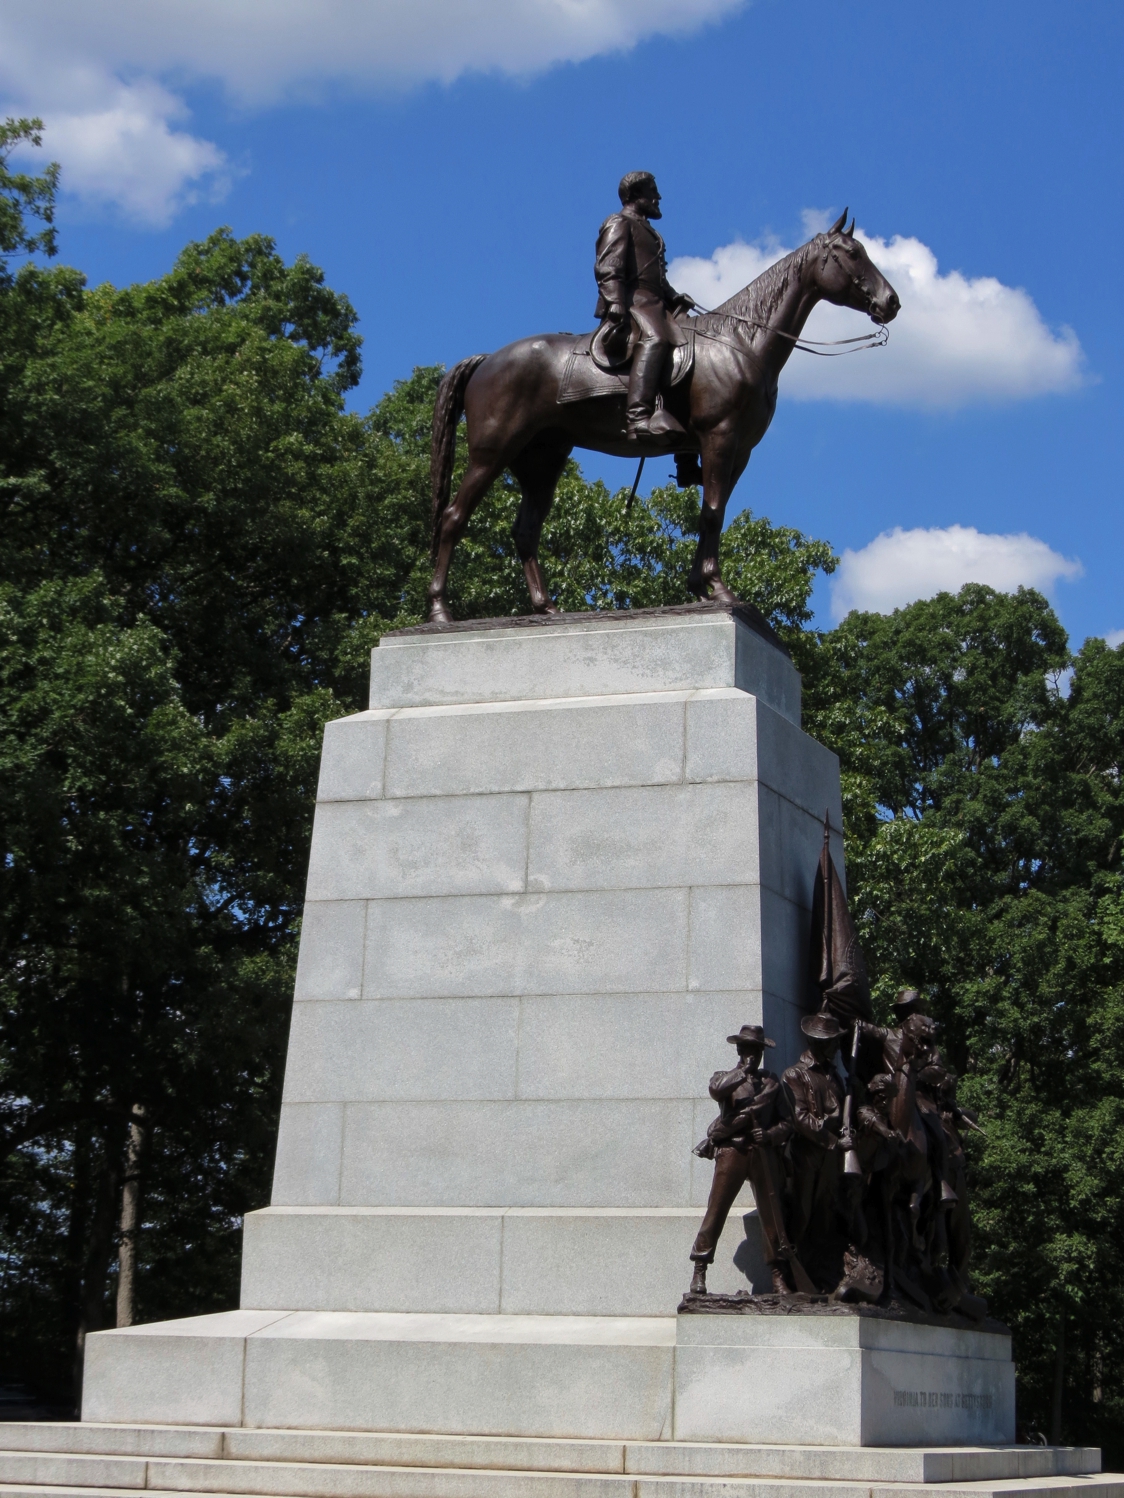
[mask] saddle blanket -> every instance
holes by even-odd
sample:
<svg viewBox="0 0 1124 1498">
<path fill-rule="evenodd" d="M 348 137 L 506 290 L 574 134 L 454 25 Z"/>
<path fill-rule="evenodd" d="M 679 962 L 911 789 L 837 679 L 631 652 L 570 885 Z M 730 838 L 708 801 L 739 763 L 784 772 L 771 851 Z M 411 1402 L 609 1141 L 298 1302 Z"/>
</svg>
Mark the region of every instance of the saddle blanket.
<svg viewBox="0 0 1124 1498">
<path fill-rule="evenodd" d="M 595 334 L 591 333 L 579 339 L 568 357 L 559 386 L 558 403 L 566 403 L 606 396 L 619 396 L 627 393 L 629 373 L 628 366 L 617 372 L 606 371 L 596 364 L 591 353 L 591 345 Z M 686 341 L 674 348 L 670 374 L 662 383 L 669 388 L 678 384 L 689 374 L 693 366 L 695 341 L 694 330 L 688 327 Z"/>
</svg>

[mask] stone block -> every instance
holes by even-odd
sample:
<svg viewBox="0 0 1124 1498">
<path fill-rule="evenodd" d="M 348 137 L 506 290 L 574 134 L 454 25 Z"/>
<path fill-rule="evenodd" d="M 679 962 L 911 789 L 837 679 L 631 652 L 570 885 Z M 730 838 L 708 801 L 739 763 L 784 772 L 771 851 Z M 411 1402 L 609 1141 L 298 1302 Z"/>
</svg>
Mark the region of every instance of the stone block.
<svg viewBox="0 0 1124 1498">
<path fill-rule="evenodd" d="M 811 914 L 767 888 L 750 884 L 695 886 L 690 892 L 689 990 L 694 991 L 732 990 L 803 994 L 806 984 L 807 945 Z"/>
<path fill-rule="evenodd" d="M 823 814 L 816 816 L 762 783 L 758 787 L 759 840 L 762 884 L 796 904 L 810 910 L 815 875 L 823 844 Z M 843 868 L 842 836 L 834 830 L 831 836 L 832 855 L 839 870 Z"/>
<path fill-rule="evenodd" d="M 683 1315 L 678 1318 L 675 1372 L 675 1440 L 769 1442 L 782 1444 L 864 1446 L 1011 1444 L 1014 1438 L 1014 1372 L 1008 1335 L 879 1319 L 872 1316 L 838 1314 L 821 1316 Z"/>
<path fill-rule="evenodd" d="M 473 1317 L 300 1313 L 250 1339 L 246 1349 L 245 1424 L 258 1427 L 330 1426 L 341 1429 L 526 1436 L 660 1439 L 669 1435 L 673 1318 Z"/>
<path fill-rule="evenodd" d="M 689 1250 L 702 1215 L 698 1208 L 270 1208 L 246 1215 L 241 1300 L 248 1308 L 332 1311 L 379 1311 L 592 1316 L 605 1315 L 667 1316 L 674 1310 L 690 1278 Z M 710 1276 L 711 1289 L 721 1294 L 768 1284 L 768 1273 L 761 1266 L 756 1216 L 743 1208 L 733 1213 Z"/>
<path fill-rule="evenodd" d="M 757 787 L 737 782 L 538 793 L 532 797 L 527 865 L 528 890 L 577 890 L 714 885 L 754 882 L 757 869 Z"/>
<path fill-rule="evenodd" d="M 799 720 L 790 719 L 761 702 L 757 712 L 757 771 L 759 780 L 817 818 L 821 825 L 826 810 L 833 828 L 842 829 L 842 816 L 838 758 L 831 752 L 799 729 Z"/>
<path fill-rule="evenodd" d="M 430 1434 L 426 1433 L 240 1430 L 227 1433 L 227 1451 L 234 1460 L 284 1460 L 311 1463 L 365 1463 L 408 1467 L 501 1470 L 505 1472 L 620 1473 L 624 1471 L 624 1442 Z"/>
<path fill-rule="evenodd" d="M 0 1453 L 0 1481 L 6 1494 L 26 1484 L 32 1484 L 39 1488 L 109 1488 L 121 1490 L 142 1489 L 146 1486 L 146 1460 L 133 1457 L 63 1453 L 19 1452 L 3 1449 Z M 0 1432 L 0 1445 L 3 1441 L 3 1432 Z"/>
<path fill-rule="evenodd" d="M 725 782 L 753 782 L 757 780 L 757 698 L 731 687 L 701 690 L 692 694 L 686 704 L 685 780 L 690 783 Z"/>
<path fill-rule="evenodd" d="M 83 1422 L 128 1422 L 146 1416 L 147 1422 L 213 1426 L 241 1424 L 245 1337 L 280 1320 L 284 1313 L 243 1310 L 93 1333 L 86 1338 L 82 1409 Z"/>
<path fill-rule="evenodd" d="M 683 774 L 684 714 L 689 693 L 636 694 L 573 700 L 475 704 L 399 710 L 389 724 L 387 746 L 386 795 L 401 797 L 551 790 L 678 782 Z"/>
<path fill-rule="evenodd" d="M 284 1209 L 268 1208 L 245 1217 L 241 1301 L 247 1307 L 341 1311 L 421 1311 L 489 1314 L 500 1312 L 503 1216 L 502 1209 L 425 1211 L 417 1208 Z"/>
<path fill-rule="evenodd" d="M 690 991 L 761 990 L 763 966 L 762 933 L 762 889 L 755 883 L 695 887 L 690 890 L 690 939 L 688 963 L 688 987 Z"/>
<path fill-rule="evenodd" d="M 12 1422 L 3 1423 L 1 1446 L 7 1451 L 86 1453 L 141 1457 L 167 1455 L 204 1458 L 221 1456 L 223 1452 L 222 1428 L 104 1424 L 73 1422 Z"/>
<path fill-rule="evenodd" d="M 667 1316 L 675 1307 L 688 1285 L 693 1267 L 688 1256 L 701 1216 L 696 1209 L 673 1209 L 548 1212 L 538 1208 L 509 1211 L 504 1218 L 504 1249 L 501 1312 L 508 1314 Z M 734 1262 L 734 1251 L 742 1237 L 738 1215 L 733 1215 L 711 1275 L 711 1288 L 719 1294 L 749 1289 L 751 1284 Z"/>
<path fill-rule="evenodd" d="M 529 797 L 493 795 L 330 803 L 317 806 L 308 878 L 308 899 L 324 901 L 379 900 L 416 896 L 521 892 L 525 887 Z"/>
<path fill-rule="evenodd" d="M 520 1003 L 517 1095 L 521 1098 L 613 1098 L 625 1093 L 634 1098 L 706 1098 L 708 1080 L 715 1070 L 734 1064 L 735 1051 L 723 1039 L 746 1023 L 760 1022 L 761 995 L 753 990 L 718 993 L 660 993 L 612 995 L 553 995 L 523 998 Z"/>
<path fill-rule="evenodd" d="M 453 1099 L 513 1098 L 516 1094 L 517 1042 L 519 999 L 388 999 L 294 1004 L 284 1096 L 286 1102 L 429 1101 L 435 1096 Z"/>
<path fill-rule="evenodd" d="M 274 1205 L 332 1205 L 339 1202 L 341 1164 L 343 1144 L 343 1105 L 339 1103 L 284 1103 L 281 1111 L 272 1196 Z"/>
<path fill-rule="evenodd" d="M 310 901 L 304 907 L 295 986 L 295 1000 L 326 1000 L 358 998 L 361 992 L 366 920 L 366 902 L 360 901 L 322 903 Z"/>
<path fill-rule="evenodd" d="M 393 715 L 387 709 L 359 713 L 327 723 L 325 731 L 317 798 L 320 802 L 333 801 L 365 800 L 382 796 L 388 719 Z"/>
<path fill-rule="evenodd" d="M 368 912 L 364 992 L 365 997 L 494 996 L 546 993 L 601 993 L 686 989 L 687 890 L 631 890 L 373 901 Z"/>
<path fill-rule="evenodd" d="M 525 626 L 439 634 L 384 636 L 372 654 L 371 701 L 372 708 L 429 707 L 456 703 L 553 699 L 733 686 L 756 695 L 798 724 L 800 715 L 800 675 L 785 654 L 724 612 L 708 613 L 638 617 L 607 613 Z"/>
<path fill-rule="evenodd" d="M 347 1105 L 340 1205 L 485 1206 L 686 1206 L 690 1166 L 692 1102 L 619 1098 L 612 1100 L 489 1102 L 372 1103 Z"/>
</svg>

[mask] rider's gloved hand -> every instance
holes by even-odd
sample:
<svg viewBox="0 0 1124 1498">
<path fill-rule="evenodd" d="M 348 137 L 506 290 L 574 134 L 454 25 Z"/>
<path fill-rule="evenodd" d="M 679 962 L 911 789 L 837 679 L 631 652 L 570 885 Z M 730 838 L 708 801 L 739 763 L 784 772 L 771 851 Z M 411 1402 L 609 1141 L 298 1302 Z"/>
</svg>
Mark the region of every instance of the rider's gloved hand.
<svg viewBox="0 0 1124 1498">
<path fill-rule="evenodd" d="M 684 311 L 689 311 L 695 309 L 697 304 L 691 296 L 685 293 L 679 293 L 677 297 L 677 304 L 680 309 Z"/>
</svg>

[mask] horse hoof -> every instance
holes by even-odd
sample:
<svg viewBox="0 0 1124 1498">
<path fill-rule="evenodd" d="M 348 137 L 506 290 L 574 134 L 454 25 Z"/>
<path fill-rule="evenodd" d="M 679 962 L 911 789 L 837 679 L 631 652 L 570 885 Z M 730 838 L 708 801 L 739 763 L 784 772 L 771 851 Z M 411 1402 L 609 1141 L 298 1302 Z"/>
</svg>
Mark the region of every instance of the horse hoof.
<svg viewBox="0 0 1124 1498">
<path fill-rule="evenodd" d="M 428 623 L 450 624 L 454 622 L 454 617 L 447 603 L 441 599 L 433 599 L 430 604 L 428 615 Z"/>
<path fill-rule="evenodd" d="M 710 596 L 712 600 L 730 605 L 735 605 L 740 601 L 720 579 L 712 579 Z"/>
</svg>

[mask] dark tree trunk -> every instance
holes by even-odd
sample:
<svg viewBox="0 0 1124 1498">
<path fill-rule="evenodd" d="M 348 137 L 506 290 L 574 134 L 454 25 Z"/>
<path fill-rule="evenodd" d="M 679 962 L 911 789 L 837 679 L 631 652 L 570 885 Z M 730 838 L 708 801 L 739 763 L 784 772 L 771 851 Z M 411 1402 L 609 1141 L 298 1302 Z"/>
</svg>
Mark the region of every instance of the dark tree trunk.
<svg viewBox="0 0 1124 1498">
<path fill-rule="evenodd" d="M 84 1123 L 75 1129 L 71 1202 L 67 1228 L 66 1249 L 68 1300 L 67 1317 L 70 1333 L 74 1339 L 74 1359 L 72 1367 L 72 1385 L 76 1407 L 80 1406 L 83 1348 L 82 1320 L 84 1251 L 89 1219 L 91 1176 L 90 1164 L 91 1146 L 90 1131 Z"/>
<path fill-rule="evenodd" d="M 79 1376 L 76 1382 L 76 1401 L 80 1411 L 81 1405 L 81 1373 L 86 1335 L 101 1329 L 105 1322 L 106 1289 L 116 1227 L 116 1210 L 120 1165 L 111 1142 L 103 1137 L 101 1141 L 100 1159 L 95 1167 L 95 1193 L 82 1281 L 82 1304 L 77 1336 Z"/>
<path fill-rule="evenodd" d="M 122 1189 L 119 1229 L 119 1265 L 116 1307 L 116 1327 L 132 1326 L 136 1318 L 136 1253 L 139 1227 L 143 1169 L 149 1130 L 144 1104 L 135 1104 L 131 1114 Z"/>
<path fill-rule="evenodd" d="M 1058 1315 L 1056 1340 L 1055 1361 L 1051 1419 L 1050 1441 L 1052 1445 L 1062 1445 L 1062 1429 L 1064 1400 L 1066 1313 L 1064 1303 Z"/>
</svg>

